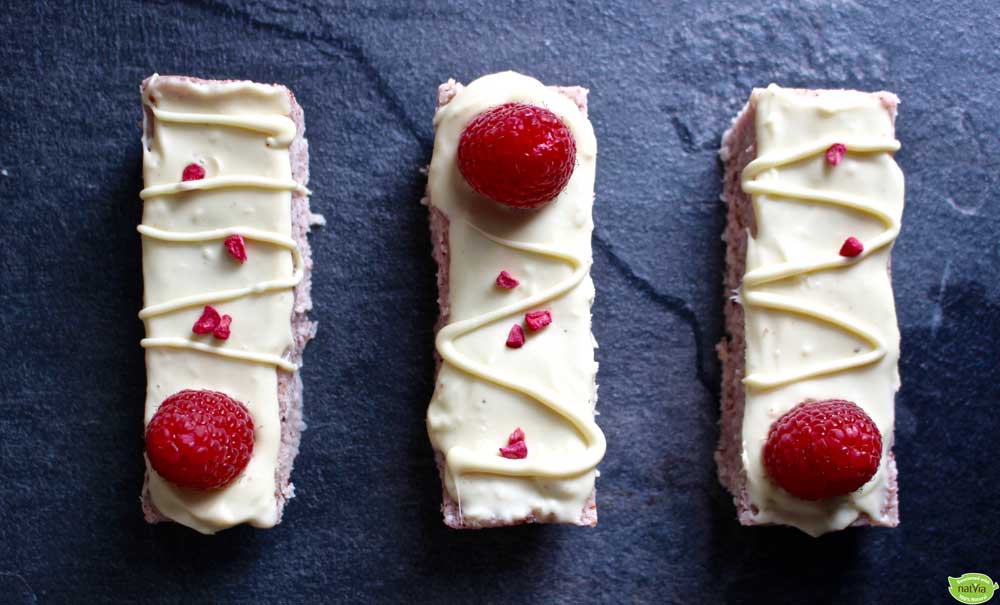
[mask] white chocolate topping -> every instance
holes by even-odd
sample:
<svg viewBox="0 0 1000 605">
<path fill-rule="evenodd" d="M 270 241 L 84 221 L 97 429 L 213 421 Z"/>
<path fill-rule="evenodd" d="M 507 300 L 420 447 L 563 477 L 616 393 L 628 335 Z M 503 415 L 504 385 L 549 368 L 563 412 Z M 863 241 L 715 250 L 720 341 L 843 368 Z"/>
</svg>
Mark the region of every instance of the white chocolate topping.
<svg viewBox="0 0 1000 605">
<path fill-rule="evenodd" d="M 283 357 L 292 344 L 290 324 L 294 288 L 303 278 L 303 262 L 291 233 L 291 191 L 306 192 L 292 177 L 288 146 L 296 134 L 288 94 L 284 88 L 241 82 L 197 82 L 153 76 L 144 92 L 144 106 L 155 117 L 144 140 L 143 224 L 137 227 L 143 238 L 144 308 L 140 314 L 146 325 L 145 349 L 148 380 L 145 420 L 148 424 L 163 399 L 183 389 L 209 389 L 223 392 L 248 406 L 255 425 L 254 451 L 246 470 L 230 486 L 203 492 L 181 489 L 165 481 L 147 464 L 150 497 L 158 510 L 171 519 L 207 534 L 244 522 L 270 528 L 277 522 L 276 473 L 281 436 L 277 371 L 295 371 L 296 365 Z M 192 327 L 207 303 L 233 318 L 228 341 L 192 333 Z M 245 237 L 248 260 L 241 265 L 228 255 L 222 241 L 234 233 Z M 191 162 L 204 166 L 206 178 L 181 183 L 182 171 Z"/>
<path fill-rule="evenodd" d="M 597 143 L 590 123 L 570 99 L 523 75 L 505 71 L 473 81 L 437 112 L 435 147 L 429 175 L 430 202 L 449 218 L 449 293 L 450 323 L 439 331 L 435 344 L 443 361 L 427 418 L 429 434 L 435 449 L 445 454 L 445 486 L 465 520 L 515 522 L 531 516 L 539 520 L 578 523 L 594 488 L 596 469 L 606 450 L 605 437 L 594 421 L 594 378 L 596 374 L 589 314 L 595 291 L 590 277 L 593 192 Z M 560 117 L 575 136 L 578 164 L 565 190 L 553 202 L 535 211 L 511 211 L 475 193 L 462 178 L 455 161 L 459 136 L 469 121 L 490 107 L 510 102 L 525 102 L 545 107 Z M 511 325 L 522 322 L 526 311 L 551 309 L 553 322 L 538 333 L 528 333 L 525 345 L 518 350 L 504 347 Z M 505 459 L 498 450 L 517 426 L 524 430 L 529 455 L 523 459 Z M 493 283 L 500 270 L 507 270 L 521 283 L 515 290 L 500 290 Z"/>
<path fill-rule="evenodd" d="M 892 244 L 898 234 L 904 195 L 903 176 L 891 154 L 900 148 L 894 137 L 893 117 L 876 96 L 850 91 L 823 91 L 819 96 L 771 87 L 752 93 L 756 108 L 757 158 L 744 169 L 742 189 L 752 195 L 757 231 L 748 238 L 745 275 L 740 295 L 745 312 L 746 362 L 746 402 L 743 427 L 743 462 L 756 522 L 793 525 L 814 536 L 848 526 L 862 513 L 881 521 L 887 497 L 886 463 L 892 443 L 895 393 L 898 388 L 899 339 L 888 267 Z M 804 502 L 777 488 L 767 477 L 762 462 L 763 446 L 773 422 L 803 400 L 845 399 L 858 404 L 874 420 L 884 438 L 881 466 L 872 480 L 855 493 L 819 502 Z M 852 259 L 838 255 L 843 241 L 852 235 L 864 244 L 864 252 Z M 833 143 L 845 144 L 847 151 L 839 165 L 828 165 L 824 153 Z"/>
</svg>

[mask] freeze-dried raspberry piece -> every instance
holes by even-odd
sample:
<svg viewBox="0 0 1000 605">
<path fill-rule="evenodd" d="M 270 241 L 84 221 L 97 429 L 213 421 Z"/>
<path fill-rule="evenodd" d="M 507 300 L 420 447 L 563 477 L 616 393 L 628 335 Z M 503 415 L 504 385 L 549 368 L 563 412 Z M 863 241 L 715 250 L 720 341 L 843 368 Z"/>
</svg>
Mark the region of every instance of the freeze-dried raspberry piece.
<svg viewBox="0 0 1000 605">
<path fill-rule="evenodd" d="M 248 259 L 245 246 L 245 241 L 242 235 L 235 234 L 228 237 L 224 240 L 224 245 L 229 255 L 242 264 Z"/>
<path fill-rule="evenodd" d="M 509 273 L 505 270 L 502 270 L 495 280 L 498 287 L 505 289 L 513 289 L 519 285 L 519 281 L 516 279 Z"/>
<path fill-rule="evenodd" d="M 499 448 L 500 455 L 505 458 L 512 459 L 522 459 L 526 457 L 528 453 L 527 447 L 525 441 L 519 441 L 510 445 Z"/>
<path fill-rule="evenodd" d="M 222 315 L 218 325 L 213 331 L 213 336 L 218 339 L 225 340 L 229 338 L 232 330 L 230 328 L 232 319 L 230 315 Z"/>
<path fill-rule="evenodd" d="M 211 333 L 219 327 L 221 321 L 221 317 L 217 310 L 210 306 L 206 305 L 201 316 L 192 327 L 192 331 L 197 334 L 206 334 Z"/>
<path fill-rule="evenodd" d="M 525 341 L 524 331 L 519 324 L 514 324 L 510 331 L 505 345 L 509 348 L 521 348 Z"/>
<path fill-rule="evenodd" d="M 833 166 L 837 166 L 843 158 L 846 152 L 846 146 L 841 143 L 835 143 L 828 148 L 825 155 L 827 163 Z"/>
<path fill-rule="evenodd" d="M 539 311 L 528 312 L 525 316 L 525 323 L 532 332 L 538 331 L 550 324 L 552 320 L 551 314 L 549 310 L 541 310 Z"/>
<path fill-rule="evenodd" d="M 182 181 L 200 180 L 205 178 L 206 173 L 204 167 L 196 163 L 191 163 L 185 167 L 182 173 Z"/>
<path fill-rule="evenodd" d="M 840 255 L 846 257 L 856 257 L 864 251 L 864 246 L 856 237 L 848 237 L 844 242 L 839 252 Z"/>
<path fill-rule="evenodd" d="M 517 442 L 525 440 L 525 435 L 523 431 L 519 426 L 509 435 L 508 441 L 508 445 L 512 445 Z"/>
</svg>

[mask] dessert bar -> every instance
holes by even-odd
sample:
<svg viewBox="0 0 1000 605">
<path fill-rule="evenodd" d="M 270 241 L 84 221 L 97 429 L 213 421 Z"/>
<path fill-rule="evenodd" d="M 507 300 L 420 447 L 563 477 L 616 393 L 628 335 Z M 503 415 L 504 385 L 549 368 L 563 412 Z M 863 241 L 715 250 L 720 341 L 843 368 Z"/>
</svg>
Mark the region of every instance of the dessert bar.
<svg viewBox="0 0 1000 605">
<path fill-rule="evenodd" d="M 482 528 L 527 523 L 596 524 L 595 477 L 607 444 L 595 421 L 596 373 L 590 311 L 595 292 L 590 276 L 596 142 L 587 114 L 586 90 L 578 87 L 547 87 L 532 78 L 511 72 L 483 76 L 465 87 L 451 80 L 439 88 L 435 141 L 425 204 L 429 207 L 434 259 L 438 262 L 438 292 L 441 315 L 435 340 L 440 368 L 426 420 L 442 479 L 444 523 L 454 528 Z"/>
<path fill-rule="evenodd" d="M 893 452 L 894 395 L 898 389 L 899 338 L 889 271 L 890 253 L 900 227 L 904 197 L 904 178 L 892 155 L 899 147 L 894 128 L 898 98 L 887 92 L 783 89 L 774 85 L 755 90 L 723 139 L 724 200 L 728 206 L 725 322 L 727 334 L 717 348 L 723 367 L 721 440 L 716 456 L 721 483 L 733 494 L 740 523 L 792 525 L 813 536 L 855 525 L 897 526 L 898 520 L 896 468 Z"/>
<path fill-rule="evenodd" d="M 267 528 L 279 523 L 285 503 L 294 495 L 290 475 L 302 428 L 302 385 L 298 371 L 303 349 L 316 332 L 309 319 L 311 258 L 306 232 L 322 218 L 310 214 L 308 198 L 308 153 L 302 111 L 289 89 L 277 85 L 153 75 L 140 86 L 144 108 L 142 218 L 144 305 L 142 312 L 147 378 L 145 410 L 147 469 L 141 504 L 148 522 L 174 521 L 208 534 L 243 522 Z"/>
</svg>

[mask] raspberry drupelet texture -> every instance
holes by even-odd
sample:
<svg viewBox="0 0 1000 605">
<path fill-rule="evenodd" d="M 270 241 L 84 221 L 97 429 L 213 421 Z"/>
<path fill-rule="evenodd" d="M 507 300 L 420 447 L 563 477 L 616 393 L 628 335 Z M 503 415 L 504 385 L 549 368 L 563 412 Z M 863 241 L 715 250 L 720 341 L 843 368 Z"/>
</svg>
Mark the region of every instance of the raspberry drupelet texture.
<svg viewBox="0 0 1000 605">
<path fill-rule="evenodd" d="M 800 404 L 785 414 L 772 425 L 763 452 L 764 466 L 771 480 L 787 492 L 804 500 L 819 500 L 848 494 L 860 488 L 874 476 L 879 466 L 882 450 L 882 437 L 873 420 L 858 406 L 852 402 L 843 400 L 825 400 Z"/>
<path fill-rule="evenodd" d="M 576 147 L 572 133 L 559 117 L 545 108 L 523 103 L 509 103 L 492 108 L 473 119 L 461 134 L 457 155 L 459 170 L 472 188 L 484 196 L 511 207 L 524 209 L 537 208 L 553 200 L 565 187 L 573 173 L 576 163 Z"/>
<path fill-rule="evenodd" d="M 180 487 L 198 490 L 218 489 L 232 482 L 246 467 L 254 449 L 254 425 L 247 407 L 223 393 L 206 390 L 185 390 L 174 394 L 162 402 L 146 429 L 146 453 L 151 467 L 164 479 Z"/>
</svg>

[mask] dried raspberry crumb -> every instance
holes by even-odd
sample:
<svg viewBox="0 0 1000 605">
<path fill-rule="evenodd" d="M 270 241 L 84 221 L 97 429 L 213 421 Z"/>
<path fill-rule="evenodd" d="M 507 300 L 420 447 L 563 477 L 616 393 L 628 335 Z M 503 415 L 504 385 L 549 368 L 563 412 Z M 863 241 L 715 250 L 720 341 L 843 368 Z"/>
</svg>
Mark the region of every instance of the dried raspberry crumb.
<svg viewBox="0 0 1000 605">
<path fill-rule="evenodd" d="M 518 426 L 509 436 L 508 441 L 508 445 L 512 445 L 517 442 L 525 440 L 525 435 L 522 429 Z"/>
<path fill-rule="evenodd" d="M 841 143 L 835 143 L 828 148 L 826 152 L 826 159 L 827 163 L 833 166 L 837 166 L 843 158 L 846 152 L 846 146 Z"/>
<path fill-rule="evenodd" d="M 524 331 L 519 324 L 514 324 L 510 331 L 505 345 L 509 348 L 521 348 L 525 341 Z"/>
<path fill-rule="evenodd" d="M 245 245 L 245 241 L 242 235 L 235 234 L 226 238 L 223 244 L 230 255 L 241 264 L 247 260 L 247 255 Z"/>
<path fill-rule="evenodd" d="M 182 175 L 182 181 L 187 182 L 185 181 L 200 180 L 205 178 L 206 173 L 204 167 L 196 163 L 190 163 L 184 169 Z"/>
<path fill-rule="evenodd" d="M 525 323 L 531 331 L 538 331 L 550 324 L 552 320 L 551 314 L 549 310 L 541 310 L 527 313 L 525 316 Z"/>
<path fill-rule="evenodd" d="M 192 331 L 197 334 L 205 334 L 212 333 L 220 324 L 221 318 L 217 310 L 210 306 L 205 306 L 202 314 L 193 326 Z"/>
<path fill-rule="evenodd" d="M 230 315 L 222 315 L 218 325 L 213 331 L 213 336 L 218 339 L 225 340 L 229 338 L 232 330 L 230 328 L 232 319 Z"/>
<path fill-rule="evenodd" d="M 526 443 L 523 441 L 519 441 L 510 445 L 499 448 L 500 454 L 502 457 L 510 459 L 525 459 L 528 453 Z"/>
<path fill-rule="evenodd" d="M 882 453 L 882 439 L 879 429 L 865 411 L 852 402 L 844 400 L 826 400 L 800 404 L 779 418 L 771 427 L 763 451 L 764 467 L 773 482 L 789 493 L 804 500 L 818 500 L 844 495 L 860 488 L 871 479 L 878 470 Z"/>
<path fill-rule="evenodd" d="M 513 289 L 519 285 L 519 281 L 516 279 L 509 273 L 505 270 L 502 270 L 495 280 L 498 287 L 505 289 Z"/>
<path fill-rule="evenodd" d="M 254 424 L 247 407 L 223 393 L 206 390 L 183 390 L 169 397 L 161 404 L 148 425 L 145 433 L 146 453 L 151 466 L 160 476 L 178 486 L 198 490 L 207 490 L 221 488 L 233 481 L 246 467 L 254 449 Z"/>
<path fill-rule="evenodd" d="M 846 257 L 855 257 L 862 253 L 864 249 L 863 245 L 856 237 L 848 237 L 844 242 L 839 252 L 840 255 Z"/>
</svg>

